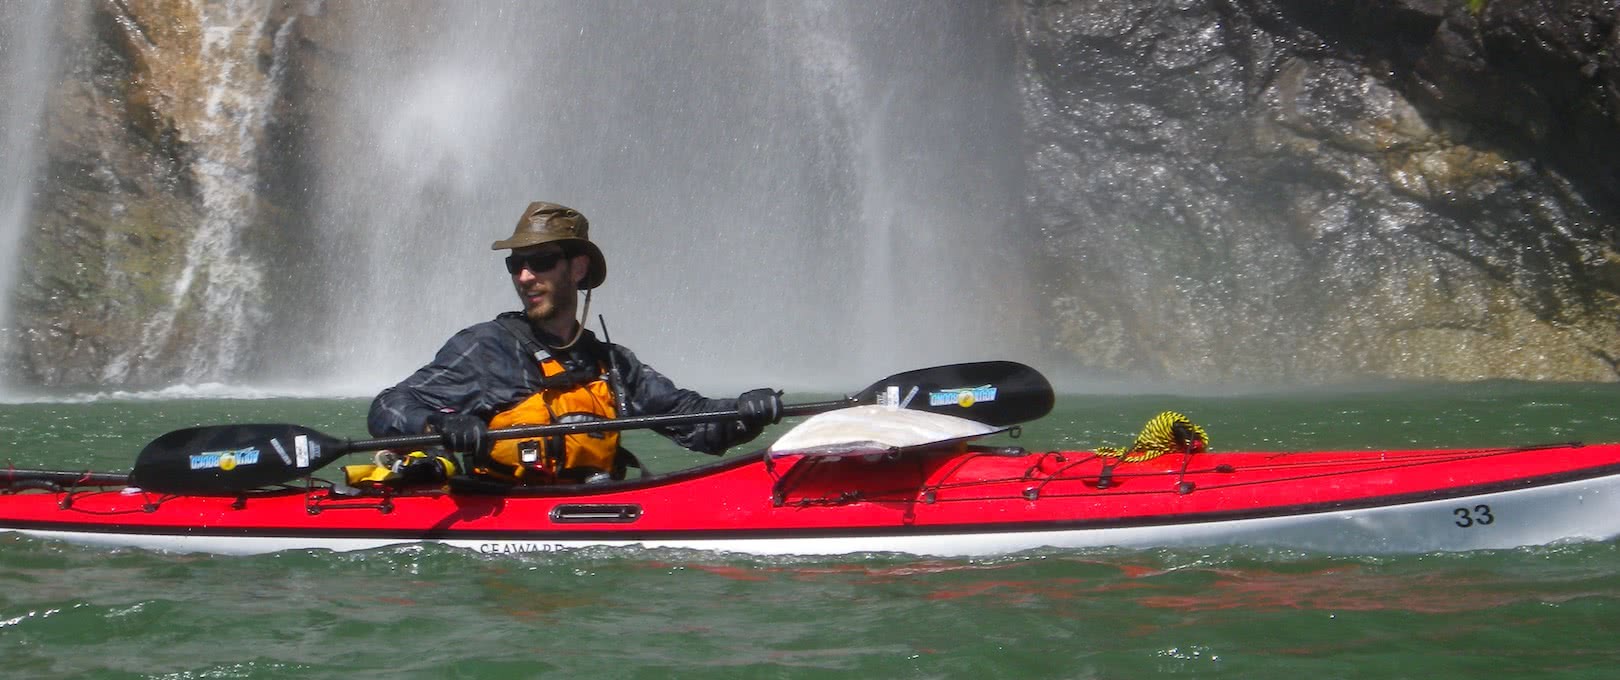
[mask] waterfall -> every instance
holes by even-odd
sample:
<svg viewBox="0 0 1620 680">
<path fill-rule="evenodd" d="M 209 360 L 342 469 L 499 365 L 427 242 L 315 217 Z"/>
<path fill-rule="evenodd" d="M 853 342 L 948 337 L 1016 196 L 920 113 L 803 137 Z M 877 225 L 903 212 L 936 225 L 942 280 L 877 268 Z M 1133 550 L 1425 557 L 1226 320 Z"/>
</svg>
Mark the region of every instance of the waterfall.
<svg viewBox="0 0 1620 680">
<path fill-rule="evenodd" d="M 1029 357 L 1036 345 L 1025 294 L 1029 239 L 1020 237 L 1020 145 L 1013 30 L 1006 5 L 914 6 L 864 3 L 731 0 L 690 4 L 635 0 L 613 5 L 568 1 L 303 3 L 196 0 L 157 7 L 105 6 L 121 36 L 90 38 L 131 51 L 167 136 L 155 153 L 182 173 L 184 213 L 155 212 L 165 230 L 162 279 L 130 327 L 87 334 L 81 352 L 41 356 L 73 368 L 64 381 L 98 378 L 108 387 L 225 382 L 256 389 L 370 393 L 421 366 L 452 332 L 518 306 L 492 242 L 508 235 L 522 207 L 534 199 L 560 202 L 585 212 L 609 261 L 609 277 L 591 305 L 620 341 L 683 384 L 722 390 L 757 384 L 853 391 L 883 374 L 950 361 Z M 49 2 L 5 5 L 5 192 L 26 198 L 45 72 Z M 7 216 L 4 235 L 11 253 L 24 227 Z M 7 215 L 27 213 L 26 200 L 6 200 Z M 124 200 L 90 191 L 67 200 Z M 93 226 L 118 234 L 117 217 Z"/>
<path fill-rule="evenodd" d="M 267 363 L 267 380 L 327 375 L 334 390 L 376 389 L 424 363 L 451 332 L 518 305 L 491 242 L 507 236 L 526 202 L 549 199 L 583 211 L 607 256 L 609 275 L 591 307 L 606 318 L 612 337 L 682 383 L 728 389 L 761 383 L 853 390 L 888 372 L 959 359 L 1020 358 L 1036 346 L 1027 322 L 1004 301 L 1027 290 L 1016 224 L 1019 141 L 1010 25 L 997 5 L 906 6 L 880 3 L 728 2 L 677 5 L 652 1 L 615 4 L 511 2 L 427 4 L 408 15 L 385 3 L 348 7 L 352 29 L 343 46 L 350 71 L 313 138 L 320 155 L 313 249 L 294 317 L 318 330 Z"/>
<path fill-rule="evenodd" d="M 1031 291 L 1026 257 L 1017 253 L 1016 197 L 1021 148 L 1013 127 L 1017 112 L 1010 55 L 999 52 L 1013 41 L 993 9 L 941 11 L 937 6 L 853 11 L 846 2 L 781 3 L 774 22 L 793 44 L 789 51 L 801 64 L 799 87 L 809 93 L 828 92 L 817 126 L 846 130 L 841 171 L 853 179 L 848 195 L 833 200 L 852 201 L 862 243 L 852 255 L 858 270 L 845 277 L 861 293 L 853 317 L 856 326 L 868 330 L 865 345 L 884 349 L 867 372 L 898 363 L 911 354 L 940 360 L 1028 353 L 1035 343 L 1019 335 L 1017 318 L 999 306 L 1006 291 Z"/>
<path fill-rule="evenodd" d="M 41 122 L 46 92 L 50 85 L 55 55 L 51 39 L 56 10 L 54 3 L 40 2 L 0 3 L 0 356 L 6 356 L 14 335 L 11 325 L 11 302 L 17 268 L 16 260 L 29 213 L 39 149 L 43 135 Z M 0 391 L 7 385 L 8 372 L 0 367 Z"/>
</svg>

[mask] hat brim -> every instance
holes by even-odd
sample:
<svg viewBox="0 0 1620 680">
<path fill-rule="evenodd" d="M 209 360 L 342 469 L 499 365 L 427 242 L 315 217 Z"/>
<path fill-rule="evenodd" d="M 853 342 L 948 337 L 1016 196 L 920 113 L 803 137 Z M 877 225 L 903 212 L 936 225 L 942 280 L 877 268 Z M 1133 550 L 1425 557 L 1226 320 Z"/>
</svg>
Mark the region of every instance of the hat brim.
<svg viewBox="0 0 1620 680">
<path fill-rule="evenodd" d="M 558 238 L 540 234 L 524 233 L 502 241 L 497 241 L 492 244 L 492 250 L 511 250 L 551 243 L 568 243 L 570 248 L 577 248 L 589 256 L 590 264 L 587 274 L 578 286 L 582 290 L 592 289 L 599 286 L 605 281 L 606 273 L 605 256 L 597 245 L 586 239 L 571 237 Z"/>
</svg>

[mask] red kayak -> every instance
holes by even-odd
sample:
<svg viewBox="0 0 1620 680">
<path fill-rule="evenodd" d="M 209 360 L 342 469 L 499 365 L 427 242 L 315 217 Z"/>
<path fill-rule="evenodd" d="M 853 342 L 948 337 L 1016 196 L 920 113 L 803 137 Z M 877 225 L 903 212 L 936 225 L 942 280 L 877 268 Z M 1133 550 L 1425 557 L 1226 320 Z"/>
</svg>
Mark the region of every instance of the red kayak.
<svg viewBox="0 0 1620 680">
<path fill-rule="evenodd" d="M 1134 464 L 1085 452 L 963 446 L 886 454 L 834 455 L 761 452 L 652 478 L 591 485 L 513 487 L 471 479 L 453 480 L 448 488 L 359 490 L 346 494 L 322 481 L 223 495 L 164 494 L 127 487 L 123 476 L 13 473 L 11 493 L 0 497 L 0 529 L 82 543 L 175 551 L 245 554 L 298 549 L 354 550 L 417 542 L 439 542 L 483 553 L 555 551 L 594 545 L 682 548 L 761 554 L 829 554 L 889 552 L 952 556 L 999 554 L 1041 548 L 1247 545 L 1354 554 L 1409 553 L 1504 548 L 1577 540 L 1605 540 L 1620 535 L 1620 445 L 1569 445 L 1457 450 L 1170 454 Z"/>
<path fill-rule="evenodd" d="M 782 407 L 785 416 L 810 416 L 763 451 L 669 474 L 594 484 L 519 486 L 462 476 L 421 486 L 319 471 L 354 451 L 408 450 L 440 443 L 434 434 L 351 442 L 292 425 L 218 425 L 174 431 L 149 443 L 128 475 L 12 469 L 0 476 L 0 529 L 80 543 L 172 551 L 244 554 L 313 549 L 348 551 L 435 541 L 483 553 L 545 552 L 590 546 L 637 546 L 773 554 L 903 553 L 948 556 L 1001 554 L 1042 548 L 1260 546 L 1346 554 L 1411 553 L 1506 548 L 1578 540 L 1606 540 L 1620 535 L 1620 444 L 1570 444 L 1490 449 L 1210 454 L 1203 431 L 1178 414 L 1162 414 L 1127 451 L 1044 451 L 973 443 L 1046 415 L 1054 403 L 1050 385 L 1037 371 L 1013 362 L 983 362 L 922 369 L 890 376 L 849 398 Z M 732 411 L 507 428 L 490 432 L 494 438 L 515 439 L 732 420 L 741 414 Z"/>
</svg>

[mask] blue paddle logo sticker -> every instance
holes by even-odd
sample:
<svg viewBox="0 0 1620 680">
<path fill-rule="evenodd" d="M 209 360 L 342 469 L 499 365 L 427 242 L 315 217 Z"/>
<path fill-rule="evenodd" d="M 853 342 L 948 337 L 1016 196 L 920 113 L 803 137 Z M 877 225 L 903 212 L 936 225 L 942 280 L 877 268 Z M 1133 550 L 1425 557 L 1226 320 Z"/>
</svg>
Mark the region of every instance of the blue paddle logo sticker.
<svg viewBox="0 0 1620 680">
<path fill-rule="evenodd" d="M 948 406 L 953 404 L 967 409 L 976 403 L 996 401 L 997 389 L 989 384 L 977 387 L 966 388 L 958 388 L 929 392 L 929 406 Z"/>
<path fill-rule="evenodd" d="M 260 453 L 258 449 L 253 447 L 248 447 L 240 449 L 212 452 L 206 452 L 189 456 L 190 469 L 194 470 L 209 469 L 219 469 L 225 471 L 230 471 L 240 465 L 251 465 L 257 463 Z"/>
</svg>

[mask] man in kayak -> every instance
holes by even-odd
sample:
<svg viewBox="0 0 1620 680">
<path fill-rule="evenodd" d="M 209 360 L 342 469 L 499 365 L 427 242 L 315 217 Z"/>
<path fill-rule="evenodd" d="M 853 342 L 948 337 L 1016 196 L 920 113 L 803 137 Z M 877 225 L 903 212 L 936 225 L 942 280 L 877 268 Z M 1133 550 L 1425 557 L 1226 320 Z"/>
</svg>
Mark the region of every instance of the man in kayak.
<svg viewBox="0 0 1620 680">
<path fill-rule="evenodd" d="M 522 483 L 578 483 L 621 477 L 630 457 L 620 449 L 618 431 L 492 442 L 489 429 L 624 417 L 736 410 L 739 418 L 655 430 L 689 449 L 714 455 L 755 438 L 765 426 L 778 421 L 782 409 L 778 391 L 754 389 L 734 399 L 711 399 L 677 386 L 622 346 L 602 342 L 577 319 L 579 291 L 586 291 L 583 315 L 588 314 L 591 291 L 603 283 L 606 273 L 605 255 L 588 237 L 589 220 L 579 212 L 554 203 L 532 202 L 524 211 L 511 237 L 494 243 L 492 250 L 511 250 L 504 262 L 524 309 L 464 329 L 452 337 L 429 364 L 374 398 L 367 423 L 373 437 L 440 432 L 448 450 L 465 454 L 465 468 L 476 474 Z M 454 459 L 431 457 L 411 464 L 407 479 L 438 479 L 458 471 Z"/>
</svg>

